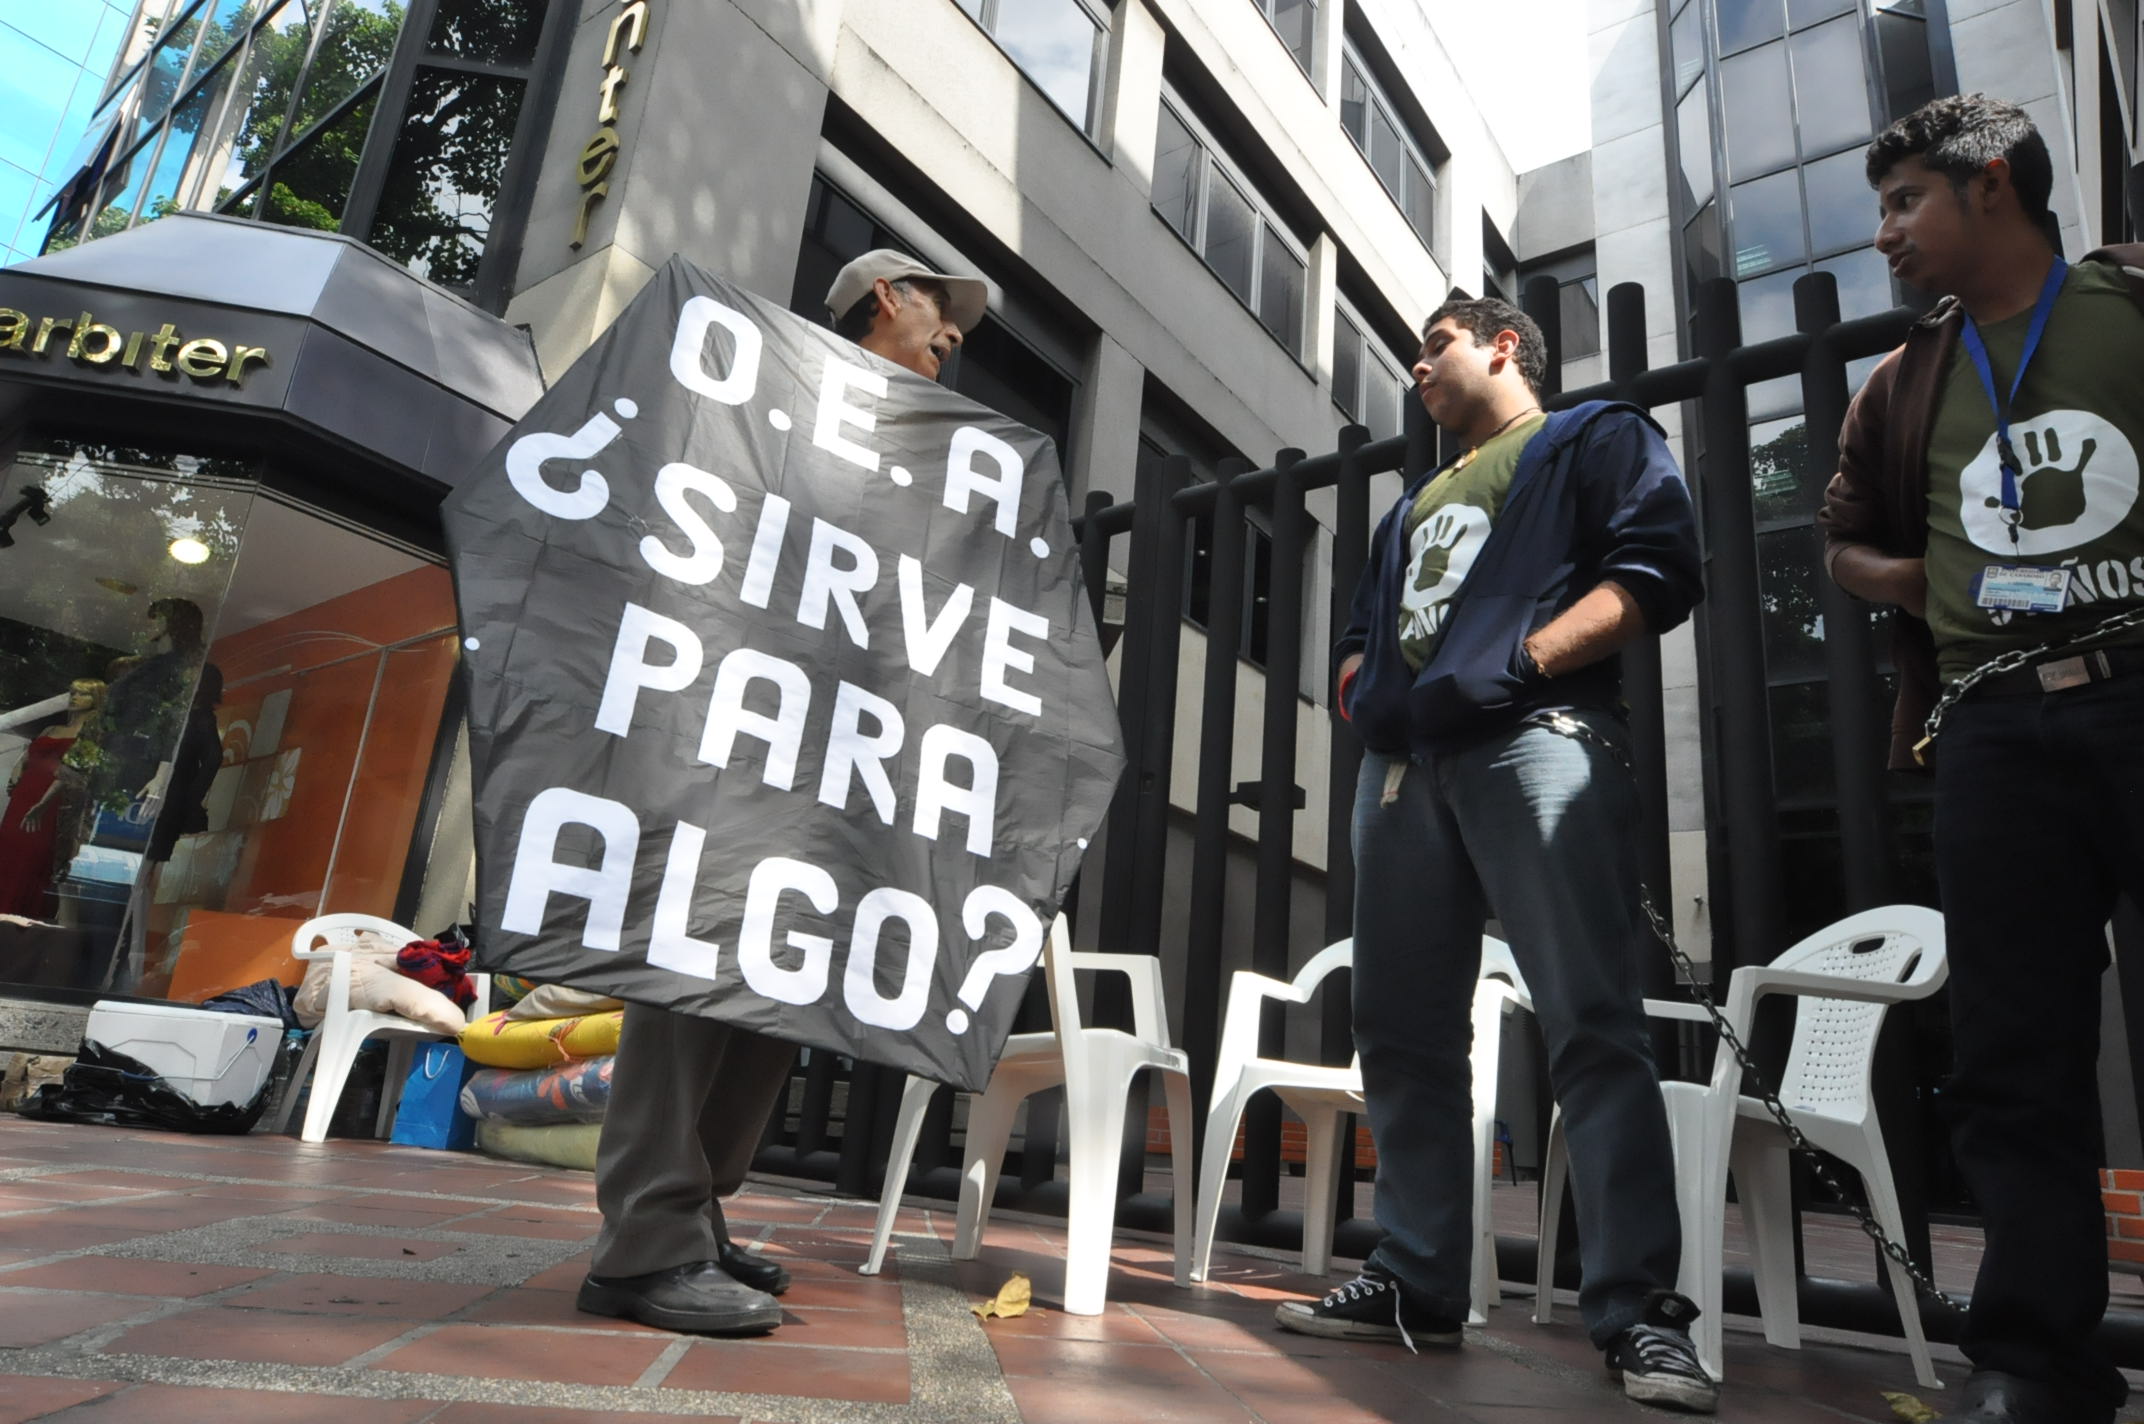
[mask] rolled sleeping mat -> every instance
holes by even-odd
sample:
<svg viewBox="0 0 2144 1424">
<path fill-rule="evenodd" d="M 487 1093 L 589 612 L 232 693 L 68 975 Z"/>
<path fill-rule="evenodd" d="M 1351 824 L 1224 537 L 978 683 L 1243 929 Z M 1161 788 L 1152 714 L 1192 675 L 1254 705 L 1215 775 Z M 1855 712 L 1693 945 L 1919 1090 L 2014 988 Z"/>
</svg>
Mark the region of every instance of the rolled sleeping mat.
<svg viewBox="0 0 2144 1424">
<path fill-rule="evenodd" d="M 472 1073 L 459 1094 L 462 1115 L 478 1120 L 528 1124 L 600 1122 L 609 1098 L 614 1054 L 597 1058 L 577 1060 L 546 1069 L 524 1070 L 485 1068 Z"/>
<path fill-rule="evenodd" d="M 458 1040 L 470 1061 L 488 1067 L 526 1069 L 550 1067 L 571 1060 L 593 1058 L 616 1053 L 624 1011 L 614 1010 L 562 1018 L 525 1020 L 509 1019 L 507 1010 L 491 1014 L 470 1023 Z"/>
<path fill-rule="evenodd" d="M 477 1147 L 486 1154 L 513 1161 L 594 1171 L 601 1123 L 580 1123 L 528 1125 L 486 1121 L 477 1123 Z"/>
</svg>

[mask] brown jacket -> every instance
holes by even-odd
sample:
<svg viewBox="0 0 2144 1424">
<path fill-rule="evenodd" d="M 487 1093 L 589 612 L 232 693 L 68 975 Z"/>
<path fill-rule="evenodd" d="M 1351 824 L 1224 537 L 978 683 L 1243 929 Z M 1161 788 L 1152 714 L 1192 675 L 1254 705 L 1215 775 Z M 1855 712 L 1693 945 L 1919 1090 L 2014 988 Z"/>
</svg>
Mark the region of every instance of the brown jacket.
<svg viewBox="0 0 2144 1424">
<path fill-rule="evenodd" d="M 1910 329 L 1905 343 L 1882 359 L 1850 406 L 1841 429 L 1837 471 L 1828 484 L 1816 521 L 1825 534 L 1824 564 L 1827 575 L 1842 548 L 1866 544 L 1891 557 L 1923 557 L 1927 541 L 1927 450 L 1940 398 L 1962 325 L 1960 305 L 1947 297 Z M 1916 769 L 1912 751 L 1940 689 L 1931 630 L 1925 622 L 1894 608 L 1892 659 L 1899 680 L 1888 766 L 1894 769 Z M 2123 268 L 2140 311 L 2144 309 L 2144 243 L 2099 248 L 2082 260 L 2115 262 Z"/>
</svg>

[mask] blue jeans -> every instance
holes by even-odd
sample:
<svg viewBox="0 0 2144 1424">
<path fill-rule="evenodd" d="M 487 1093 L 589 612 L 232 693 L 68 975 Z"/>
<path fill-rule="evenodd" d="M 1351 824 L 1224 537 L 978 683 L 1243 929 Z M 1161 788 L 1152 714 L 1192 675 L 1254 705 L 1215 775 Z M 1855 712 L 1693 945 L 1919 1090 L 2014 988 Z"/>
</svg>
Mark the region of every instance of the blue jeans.
<svg viewBox="0 0 2144 1424">
<path fill-rule="evenodd" d="M 1938 746 L 1934 848 L 1946 928 L 1955 1069 L 1948 1093 L 1955 1158 L 1983 1218 L 1986 1243 L 1960 1345 L 1976 1366 L 2045 1381 L 2073 1395 L 2078 1419 L 2103 1418 L 2125 1397 L 2124 1379 L 2092 1340 L 2108 1301 L 2106 1231 L 2097 1172 L 2102 1163 L 2098 1093 L 2101 977 L 2108 961 L 2104 927 L 2121 892 L 2144 905 L 2144 675 L 2051 693 L 1965 699 L 1949 714 Z"/>
<path fill-rule="evenodd" d="M 1647 1294 L 1674 1286 L 1681 1252 L 1670 1141 L 1643 1009 L 1638 955 L 1662 952 L 1644 925 L 1631 829 L 1638 819 L 1635 786 L 1627 770 L 1604 749 L 1541 726 L 1523 725 L 1415 763 L 1365 752 L 1352 828 L 1357 869 L 1353 979 L 1354 1029 L 1378 1159 L 1374 1214 L 1386 1234 L 1371 1258 L 1400 1281 L 1409 1299 L 1440 1315 L 1463 1318 L 1468 1312 L 1472 1177 L 1470 1017 L 1485 919 L 1493 906 L 1534 1002 L 1566 1133 L 1582 1260 L 1581 1313 L 1597 1346 L 1639 1320 Z M 1627 747 L 1627 730 L 1606 712 L 1572 713 L 1616 744 Z M 1391 804 L 1384 804 L 1388 775 L 1401 767 Z"/>
</svg>

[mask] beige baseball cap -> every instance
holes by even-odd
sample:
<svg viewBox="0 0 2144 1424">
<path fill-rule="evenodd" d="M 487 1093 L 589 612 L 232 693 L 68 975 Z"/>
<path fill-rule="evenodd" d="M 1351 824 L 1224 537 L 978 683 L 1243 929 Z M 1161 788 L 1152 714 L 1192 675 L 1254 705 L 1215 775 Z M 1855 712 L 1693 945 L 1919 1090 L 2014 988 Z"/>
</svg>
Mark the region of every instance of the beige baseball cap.
<svg viewBox="0 0 2144 1424">
<path fill-rule="evenodd" d="M 878 279 L 893 281 L 905 278 L 927 279 L 942 284 L 948 293 L 948 306 L 945 314 L 965 335 L 982 319 L 987 303 L 987 286 L 980 278 L 936 272 L 904 253 L 891 249 L 875 249 L 858 257 L 839 270 L 828 292 L 825 304 L 836 320 L 869 293 Z"/>
</svg>

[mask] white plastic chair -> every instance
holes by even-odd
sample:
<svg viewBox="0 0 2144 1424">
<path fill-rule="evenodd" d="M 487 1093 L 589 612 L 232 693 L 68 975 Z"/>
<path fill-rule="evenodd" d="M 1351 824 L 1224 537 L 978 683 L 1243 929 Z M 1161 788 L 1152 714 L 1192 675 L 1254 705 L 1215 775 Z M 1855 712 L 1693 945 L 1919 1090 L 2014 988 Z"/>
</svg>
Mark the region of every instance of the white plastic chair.
<svg viewBox="0 0 2144 1424">
<path fill-rule="evenodd" d="M 1206 1280 L 1228 1166 L 1244 1107 L 1255 1093 L 1270 1089 L 1306 1123 L 1303 1272 L 1321 1276 L 1328 1270 L 1340 1162 L 1342 1117 L 1365 1110 L 1359 1056 L 1344 1068 L 1265 1058 L 1257 1054 L 1261 1009 L 1266 1000 L 1306 1004 L 1332 971 L 1352 965 L 1352 940 L 1338 942 L 1317 953 L 1288 984 L 1247 970 L 1233 975 L 1219 1051 L 1202 1168 L 1191 1279 Z M 1472 1010 L 1472 1066 L 1475 1157 L 1471 1302 L 1473 1322 L 1483 1323 L 1486 1309 L 1497 1300 L 1493 1227 L 1489 1207 L 1501 1020 L 1508 1004 L 1531 1009 L 1530 1000 L 1506 944 L 1485 935 L 1479 981 Z"/>
<path fill-rule="evenodd" d="M 1193 1203 L 1191 1167 L 1192 1118 L 1187 1058 L 1170 1044 L 1159 961 L 1151 956 L 1071 952 L 1065 919 L 1057 917 L 1042 956 L 1055 1028 L 1048 1032 L 1013 1035 L 969 1114 L 953 1259 L 973 1259 L 978 1253 L 1016 1111 L 1029 1095 L 1060 1085 L 1064 1086 L 1069 1198 L 1063 1309 L 1068 1314 L 1099 1315 L 1105 1303 L 1123 1133 L 1131 1081 L 1139 1071 L 1156 1070 L 1165 1088 L 1175 1190 L 1175 1279 L 1187 1286 Z M 912 1074 L 904 1089 L 871 1249 L 861 1274 L 879 1273 L 926 1108 L 938 1084 Z M 1124 973 L 1131 983 L 1134 1030 L 1082 1027 L 1073 975 L 1074 969 Z"/>
<path fill-rule="evenodd" d="M 313 1087 L 300 1137 L 305 1142 L 325 1142 L 330 1121 L 358 1053 L 367 1038 L 389 1040 L 389 1057 L 374 1131 L 382 1140 L 391 1133 L 399 1103 L 399 1091 L 419 1041 L 451 1037 L 401 1016 L 350 1007 L 353 946 L 361 933 L 375 932 L 399 948 L 422 936 L 385 918 L 347 912 L 317 917 L 303 923 L 292 936 L 292 955 L 302 961 L 333 958 L 326 1011 L 283 1094 L 274 1131 L 284 1131 L 299 1093 L 310 1074 Z M 473 972 L 470 976 L 476 1013 L 488 1003 L 490 975 Z"/>
<path fill-rule="evenodd" d="M 1874 1104 L 1872 1068 L 1877 1041 L 1889 1005 L 1928 997 L 1947 981 L 1943 918 L 1926 906 L 1892 905 L 1851 915 L 1800 941 L 1767 966 L 1747 966 L 1732 973 L 1721 1008 L 1746 1043 L 1759 998 L 1772 993 L 1801 996 L 1787 1063 L 1780 1076 L 1779 1099 L 1811 1144 L 1860 1173 L 1872 1215 L 1893 1240 L 1903 1240 L 1904 1225 Z M 1677 1288 L 1702 1310 L 1694 1336 L 1701 1358 L 1716 1377 L 1722 1373 L 1721 1309 L 1726 1185 L 1732 1172 L 1748 1239 L 1766 1340 L 1777 1347 L 1800 1347 L 1786 1138 L 1760 1100 L 1741 1095 L 1742 1067 L 1723 1041 L 1709 1085 L 1663 1083 L 1676 1150 L 1677 1200 L 1683 1223 L 1683 1265 Z M 1560 1119 L 1544 1161 L 1537 1321 L 1550 1319 L 1550 1285 L 1565 1169 Z M 1915 1289 L 1902 1267 L 1884 1259 L 1920 1385 L 1939 1389 L 1921 1322 Z M 1655 1016 L 1709 1022 L 1703 1007 L 1690 1002 L 1647 1000 L 1647 1011 Z"/>
</svg>

